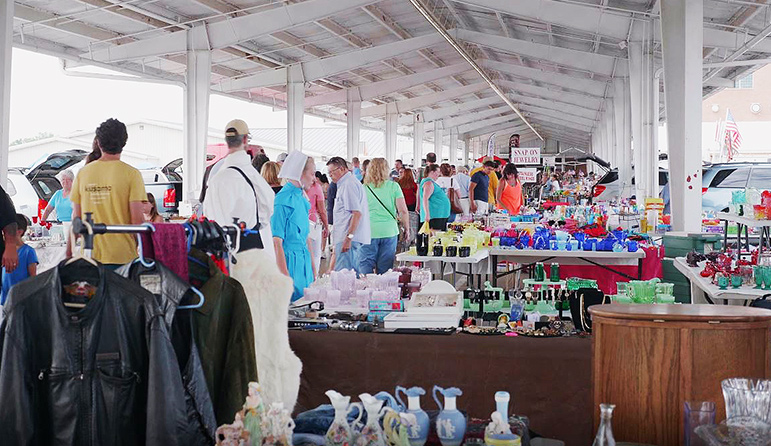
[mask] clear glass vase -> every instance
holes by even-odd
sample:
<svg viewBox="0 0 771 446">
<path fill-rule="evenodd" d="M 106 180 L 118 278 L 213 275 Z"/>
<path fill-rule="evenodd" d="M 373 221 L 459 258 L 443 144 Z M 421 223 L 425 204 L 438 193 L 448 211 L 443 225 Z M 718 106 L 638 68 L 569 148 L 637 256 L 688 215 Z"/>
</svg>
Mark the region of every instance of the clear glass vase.
<svg viewBox="0 0 771 446">
<path fill-rule="evenodd" d="M 601 404 L 600 406 L 601 418 L 600 425 L 592 446 L 617 446 L 612 431 L 612 415 L 615 405 L 609 404 Z"/>
</svg>

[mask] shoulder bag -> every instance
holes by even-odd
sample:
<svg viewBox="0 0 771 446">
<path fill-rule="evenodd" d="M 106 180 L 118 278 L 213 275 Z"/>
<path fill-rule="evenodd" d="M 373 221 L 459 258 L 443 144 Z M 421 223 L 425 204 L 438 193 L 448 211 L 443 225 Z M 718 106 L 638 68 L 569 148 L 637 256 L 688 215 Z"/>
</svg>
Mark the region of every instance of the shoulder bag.
<svg viewBox="0 0 771 446">
<path fill-rule="evenodd" d="M 256 190 L 252 182 L 244 172 L 238 166 L 228 166 L 228 168 L 237 171 L 245 180 L 253 191 L 255 197 L 255 201 L 257 222 L 255 226 L 247 234 L 246 231 L 241 233 L 240 246 L 239 252 L 251 249 L 263 249 L 264 247 L 259 230 L 260 226 L 259 211 L 259 202 L 257 198 Z M 233 224 L 230 222 L 224 222 L 221 224 Z"/>
<path fill-rule="evenodd" d="M 366 186 L 367 188 L 377 200 L 380 204 L 388 213 L 393 218 L 398 222 L 397 218 L 390 209 L 388 209 L 385 205 L 375 193 L 369 185 L 367 184 Z"/>
<path fill-rule="evenodd" d="M 457 190 L 453 186 L 454 182 L 454 178 L 452 178 L 450 187 L 447 190 L 447 195 L 450 202 L 451 208 L 451 212 L 455 214 L 463 214 L 463 209 L 460 203 L 461 199 Z"/>
</svg>

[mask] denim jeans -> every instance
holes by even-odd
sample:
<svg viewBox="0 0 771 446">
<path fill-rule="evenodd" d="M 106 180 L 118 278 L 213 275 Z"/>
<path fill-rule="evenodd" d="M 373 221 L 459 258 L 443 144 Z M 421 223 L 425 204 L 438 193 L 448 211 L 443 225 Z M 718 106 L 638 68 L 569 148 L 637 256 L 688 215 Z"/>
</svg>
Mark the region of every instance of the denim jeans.
<svg viewBox="0 0 771 446">
<path fill-rule="evenodd" d="M 361 274 L 359 261 L 360 257 L 359 253 L 363 243 L 352 241 L 350 249 L 346 252 L 342 252 L 342 243 L 337 244 L 335 247 L 335 271 L 339 271 L 345 269 L 354 270 L 357 274 Z"/>
<path fill-rule="evenodd" d="M 393 267 L 395 259 L 397 241 L 399 236 L 392 236 L 394 237 L 372 238 L 370 244 L 362 246 L 359 253 L 360 274 L 369 274 L 375 272 L 376 268 L 378 274 L 383 274 Z"/>
</svg>

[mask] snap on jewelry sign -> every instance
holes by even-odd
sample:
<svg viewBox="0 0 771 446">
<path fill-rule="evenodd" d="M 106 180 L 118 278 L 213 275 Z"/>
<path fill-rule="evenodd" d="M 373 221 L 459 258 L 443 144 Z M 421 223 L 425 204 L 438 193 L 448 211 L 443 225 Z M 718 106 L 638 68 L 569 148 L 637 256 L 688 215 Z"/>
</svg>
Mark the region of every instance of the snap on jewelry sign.
<svg viewBox="0 0 771 446">
<path fill-rule="evenodd" d="M 537 168 L 525 168 L 518 170 L 518 177 L 521 183 L 535 183 L 537 178 Z"/>
<path fill-rule="evenodd" d="M 540 164 L 541 148 L 511 148 L 512 158 L 512 162 L 518 165 L 527 164 Z"/>
</svg>

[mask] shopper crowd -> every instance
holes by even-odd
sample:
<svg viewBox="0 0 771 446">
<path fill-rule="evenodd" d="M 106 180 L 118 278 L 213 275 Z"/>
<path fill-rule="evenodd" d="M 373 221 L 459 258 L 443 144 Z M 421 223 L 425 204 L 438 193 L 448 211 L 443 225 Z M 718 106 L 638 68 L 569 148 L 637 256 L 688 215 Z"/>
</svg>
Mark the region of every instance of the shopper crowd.
<svg viewBox="0 0 771 446">
<path fill-rule="evenodd" d="M 300 152 L 282 153 L 273 161 L 262 151 L 249 151 L 249 127 L 243 120 L 236 119 L 227 124 L 224 135 L 228 150 L 227 155 L 206 170 L 198 214 L 225 225 L 242 221 L 247 230 L 242 234 L 240 249 L 262 248 L 276 263 L 280 271 L 294 280 L 293 300 L 300 298 L 305 288 L 322 273 L 331 270 L 352 269 L 359 274 L 384 273 L 393 267 L 397 250 L 407 249 L 419 232 L 444 230 L 448 223 L 462 216 L 481 215 L 499 208 L 515 216 L 524 202 L 516 166 L 485 157 L 475 169 L 437 162 L 436 154 L 428 153 L 422 164 L 410 167 L 398 159 L 391 167 L 384 158 L 367 159 L 334 157 L 322 164 Z M 67 222 L 90 211 L 95 221 L 113 225 L 163 222 L 153 195 L 146 193 L 140 172 L 119 159 L 128 138 L 125 124 L 109 118 L 97 128 L 92 151 L 76 178 L 69 170 L 61 173 L 62 190 L 56 193 L 43 214 L 44 219 L 55 211 L 60 221 Z M 93 258 L 114 268 L 135 258 L 136 240 L 128 234 L 110 234 L 96 238 Z M 18 229 L 25 225 L 8 218 L 3 263 L 11 274 L 21 257 Z M 560 187 L 555 177 L 548 185 L 554 190 Z M 68 256 L 72 255 L 72 247 L 68 245 Z"/>
</svg>

